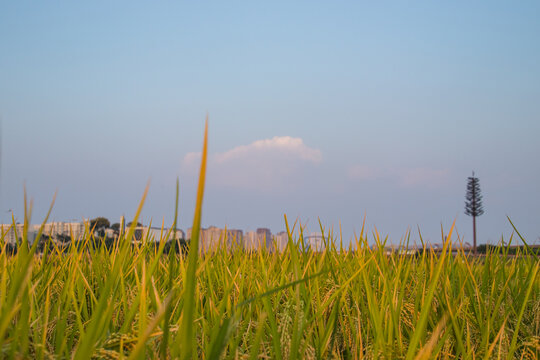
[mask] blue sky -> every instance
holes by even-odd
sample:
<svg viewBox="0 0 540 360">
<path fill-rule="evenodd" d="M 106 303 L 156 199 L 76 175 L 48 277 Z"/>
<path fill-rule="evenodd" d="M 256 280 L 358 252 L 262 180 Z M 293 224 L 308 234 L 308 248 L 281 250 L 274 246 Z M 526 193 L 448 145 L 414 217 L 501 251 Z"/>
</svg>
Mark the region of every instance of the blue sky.
<svg viewBox="0 0 540 360">
<path fill-rule="evenodd" d="M 152 181 L 144 212 L 144 222 L 172 222 L 176 176 L 180 176 L 180 227 L 190 227 L 195 196 L 197 154 L 201 147 L 205 115 L 209 113 L 209 174 L 202 224 L 247 229 L 266 226 L 276 232 L 284 229 L 283 214 L 306 223 L 309 231 L 316 230 L 318 216 L 326 227 L 341 225 L 346 239 L 359 230 L 366 214 L 366 225 L 397 242 L 410 226 L 413 240 L 417 239 L 417 226 L 430 241 L 439 241 L 441 224 L 447 230 L 455 218 L 458 232 L 469 242 L 472 237 L 471 219 L 463 214 L 466 180 L 474 169 L 483 188 L 485 213 L 478 221 L 479 242 L 494 242 L 511 234 L 508 214 L 530 242 L 540 237 L 540 143 L 540 4 L 536 2 L 413 2 L 364 3 L 360 2 L 134 2 L 0 2 L 0 116 L 1 120 L 0 221 L 8 222 L 10 208 L 20 220 L 23 215 L 23 183 L 34 200 L 34 223 L 42 220 L 55 191 L 59 190 L 52 216 L 57 221 L 105 216 L 114 221 L 122 215 L 133 216 L 148 179 Z"/>
</svg>

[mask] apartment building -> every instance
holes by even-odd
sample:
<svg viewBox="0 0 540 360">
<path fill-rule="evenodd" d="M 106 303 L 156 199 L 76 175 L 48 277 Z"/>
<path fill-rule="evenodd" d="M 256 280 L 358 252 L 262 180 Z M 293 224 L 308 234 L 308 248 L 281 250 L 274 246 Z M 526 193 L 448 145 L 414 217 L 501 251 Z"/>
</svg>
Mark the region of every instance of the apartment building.
<svg viewBox="0 0 540 360">
<path fill-rule="evenodd" d="M 259 248 L 259 244 L 257 239 L 257 235 L 256 231 L 247 231 L 244 235 L 244 239 L 243 246 L 244 250 L 249 251 L 255 251 Z"/>
<path fill-rule="evenodd" d="M 277 251 L 281 252 L 285 251 L 286 248 L 289 240 L 287 232 L 283 231 L 278 233 L 273 236 L 273 251 Z"/>
<path fill-rule="evenodd" d="M 68 236 L 74 241 L 81 240 L 85 233 L 85 222 L 51 222 L 44 224 L 43 229 L 43 235 L 47 236 L 56 237 L 59 235 Z M 36 225 L 34 226 L 40 227 L 40 225 Z"/>
<path fill-rule="evenodd" d="M 259 243 L 266 247 L 266 249 L 270 250 L 271 249 L 273 244 L 271 231 L 267 228 L 258 228 L 256 231 L 257 235 L 257 239 Z"/>
<path fill-rule="evenodd" d="M 150 227 L 140 226 L 135 228 L 134 237 L 136 241 L 142 241 L 144 238 L 148 241 L 154 242 L 167 241 L 175 239 L 178 240 L 185 238 L 185 233 L 180 229 L 176 229 L 176 237 L 174 237 L 174 232 L 168 228 L 154 227 Z"/>
<path fill-rule="evenodd" d="M 222 229 L 211 225 L 209 228 L 201 228 L 200 233 L 199 246 L 200 252 L 204 253 L 216 250 L 220 246 L 226 246 L 227 249 L 231 249 L 236 246 L 243 246 L 243 231 L 235 229 Z M 192 235 L 192 228 L 187 229 L 187 239 L 191 239 Z"/>
<path fill-rule="evenodd" d="M 266 228 L 259 228 L 255 231 L 250 231 L 246 233 L 244 237 L 243 248 L 247 251 L 255 251 L 260 250 L 264 248 L 268 250 L 272 250 L 273 246 L 272 234 L 270 230 Z"/>
<path fill-rule="evenodd" d="M 0 224 L 0 238 L 4 242 L 10 244 L 15 244 L 18 242 L 22 241 L 22 238 L 24 230 L 24 224 Z M 28 226 L 27 235 L 29 244 L 33 244 L 34 241 L 37 235 L 37 231 L 35 230 L 35 226 L 30 225 Z"/>
<path fill-rule="evenodd" d="M 323 251 L 325 246 L 324 243 L 324 238 L 322 233 L 318 232 L 312 232 L 305 240 L 305 245 L 306 245 L 313 251 L 318 252 Z"/>
</svg>

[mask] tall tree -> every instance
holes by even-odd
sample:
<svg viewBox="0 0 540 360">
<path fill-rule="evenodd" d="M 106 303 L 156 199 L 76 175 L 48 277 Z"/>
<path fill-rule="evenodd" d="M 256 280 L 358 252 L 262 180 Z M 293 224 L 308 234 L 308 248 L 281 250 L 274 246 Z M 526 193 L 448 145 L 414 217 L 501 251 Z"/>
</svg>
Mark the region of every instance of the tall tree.
<svg viewBox="0 0 540 360">
<path fill-rule="evenodd" d="M 476 230 L 476 217 L 481 216 L 484 212 L 482 202 L 482 197 L 480 189 L 479 180 L 474 174 L 473 170 L 472 177 L 468 177 L 467 189 L 465 207 L 465 214 L 473 217 L 473 248 L 475 255 L 477 251 Z"/>
<path fill-rule="evenodd" d="M 120 230 L 120 225 L 121 227 L 120 223 L 115 223 L 111 225 L 110 228 L 111 229 L 113 230 L 115 236 L 119 236 Z"/>
<path fill-rule="evenodd" d="M 110 223 L 108 219 L 104 217 L 97 217 L 97 218 L 90 220 L 90 229 L 93 230 L 99 234 L 97 235 L 102 237 L 105 236 L 105 229 L 109 228 L 110 227 Z"/>
</svg>

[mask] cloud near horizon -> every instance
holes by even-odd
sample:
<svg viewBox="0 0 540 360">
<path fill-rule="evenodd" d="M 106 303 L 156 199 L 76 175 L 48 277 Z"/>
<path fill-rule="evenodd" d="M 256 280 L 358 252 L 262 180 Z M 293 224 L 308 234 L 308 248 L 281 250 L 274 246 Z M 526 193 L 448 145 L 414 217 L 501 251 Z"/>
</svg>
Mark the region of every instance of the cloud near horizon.
<svg viewBox="0 0 540 360">
<path fill-rule="evenodd" d="M 322 154 L 320 150 L 306 146 L 302 139 L 288 136 L 277 136 L 272 138 L 255 141 L 248 145 L 237 146 L 225 152 L 210 154 L 208 161 L 208 170 L 213 176 L 209 177 L 210 181 L 215 184 L 236 187 L 246 187 L 254 189 L 270 190 L 284 185 L 293 186 L 302 178 L 302 172 L 322 162 Z M 191 173 L 197 170 L 201 154 L 200 152 L 190 152 L 183 158 L 182 170 Z"/>
</svg>

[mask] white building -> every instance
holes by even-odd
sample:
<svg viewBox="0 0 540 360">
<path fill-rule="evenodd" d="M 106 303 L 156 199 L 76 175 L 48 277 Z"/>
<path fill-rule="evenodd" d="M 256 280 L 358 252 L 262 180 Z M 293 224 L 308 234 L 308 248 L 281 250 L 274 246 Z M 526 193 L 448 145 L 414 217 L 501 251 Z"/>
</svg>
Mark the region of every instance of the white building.
<svg viewBox="0 0 540 360">
<path fill-rule="evenodd" d="M 318 232 L 312 232 L 305 240 L 305 245 L 306 245 L 313 251 L 318 252 L 323 251 L 325 246 L 324 243 L 324 238 L 322 233 Z"/>
<path fill-rule="evenodd" d="M 228 249 L 238 246 L 243 246 L 243 231 L 235 229 L 222 229 L 211 225 L 209 228 L 201 228 L 199 242 L 199 251 L 203 253 L 210 251 L 215 251 L 219 246 L 224 246 Z M 191 240 L 192 234 L 192 228 L 187 229 L 187 239 Z"/>
<path fill-rule="evenodd" d="M 67 236 L 71 237 L 72 241 L 82 240 L 85 233 L 85 222 L 52 222 L 44 224 L 43 229 L 43 235 L 53 237 L 57 237 L 58 235 Z M 35 230 L 38 231 L 41 225 L 33 225 L 37 227 Z"/>
<path fill-rule="evenodd" d="M 246 233 L 244 237 L 243 248 L 248 251 L 256 251 L 260 250 L 264 248 L 268 250 L 272 249 L 273 242 L 272 239 L 272 235 L 269 229 L 265 228 L 259 228 L 255 231 L 251 231 Z"/>
<path fill-rule="evenodd" d="M 288 243 L 289 238 L 287 232 L 283 231 L 278 233 L 273 236 L 273 246 L 272 250 L 278 251 L 281 252 L 285 251 L 286 248 Z"/>
<path fill-rule="evenodd" d="M 24 224 L 15 224 L 17 225 L 9 224 L 0 224 L 0 239 L 2 239 L 2 242 L 14 245 L 22 241 L 24 230 Z M 38 233 L 34 230 L 34 226 L 30 225 L 28 226 L 27 235 L 29 244 L 33 244 L 37 234 Z"/>
<path fill-rule="evenodd" d="M 0 227 L 0 234 L 2 241 L 9 244 L 13 244 L 17 243 L 17 238 L 22 238 L 23 230 L 23 224 L 16 224 L 14 227 L 13 224 L 1 224 Z"/>
<path fill-rule="evenodd" d="M 243 246 L 244 250 L 249 251 L 254 251 L 258 249 L 257 236 L 256 232 L 254 231 L 247 231 L 244 235 L 244 241 Z"/>
<path fill-rule="evenodd" d="M 174 239 L 179 240 L 185 238 L 184 232 L 180 229 L 176 229 L 176 239 L 174 236 L 174 231 L 168 228 L 154 227 L 150 227 L 140 226 L 135 228 L 134 235 L 135 241 L 142 241 L 143 239 L 150 242 L 156 242 L 173 240 Z"/>
</svg>

